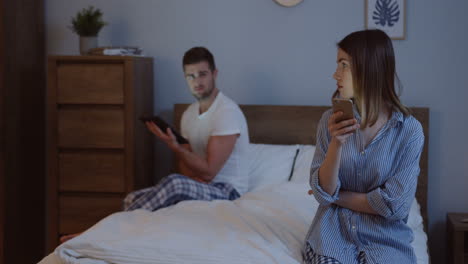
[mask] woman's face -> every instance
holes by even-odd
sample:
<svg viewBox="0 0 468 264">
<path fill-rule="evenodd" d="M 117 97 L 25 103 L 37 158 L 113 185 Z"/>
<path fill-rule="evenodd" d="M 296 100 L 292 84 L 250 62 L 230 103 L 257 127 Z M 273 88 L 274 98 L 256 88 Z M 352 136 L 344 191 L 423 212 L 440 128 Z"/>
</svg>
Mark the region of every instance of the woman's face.
<svg viewBox="0 0 468 264">
<path fill-rule="evenodd" d="M 349 55 L 341 49 L 339 47 L 337 54 L 337 67 L 335 72 L 332 77 L 337 81 L 337 89 L 341 98 L 348 99 L 353 98 L 354 94 L 353 85 L 353 81 L 351 69 L 351 59 Z"/>
</svg>

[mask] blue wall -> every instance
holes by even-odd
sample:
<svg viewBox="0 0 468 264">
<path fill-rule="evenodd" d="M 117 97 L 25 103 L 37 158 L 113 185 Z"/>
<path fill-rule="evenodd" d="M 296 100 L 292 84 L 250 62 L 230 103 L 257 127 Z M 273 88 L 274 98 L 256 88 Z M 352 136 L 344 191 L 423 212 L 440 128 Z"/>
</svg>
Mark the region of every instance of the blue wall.
<svg viewBox="0 0 468 264">
<path fill-rule="evenodd" d="M 155 58 L 155 113 L 172 118 L 171 111 L 174 103 L 194 101 L 188 91 L 181 72 L 181 57 L 186 50 L 195 45 L 204 45 L 214 53 L 219 71 L 218 87 L 226 94 L 241 104 L 329 105 L 329 99 L 336 86 L 332 77 L 335 67 L 336 50 L 335 43 L 351 31 L 362 29 L 364 22 L 364 0 L 324 0 L 318 1 L 306 0 L 294 8 L 284 8 L 269 0 L 122 0 L 104 1 L 78 0 L 72 1 L 46 0 L 47 54 L 78 54 L 78 37 L 67 28 L 71 18 L 78 10 L 91 4 L 101 9 L 108 24 L 99 35 L 99 45 L 136 45 L 142 47 L 147 55 Z M 397 70 L 404 87 L 402 99 L 406 105 L 430 107 L 429 174 L 429 196 L 430 243 L 434 263 L 444 263 L 445 231 L 445 216 L 448 211 L 468 211 L 468 143 L 467 137 L 468 125 L 466 111 L 468 96 L 468 51 L 468 21 L 464 18 L 468 9 L 468 2 L 463 0 L 442 1 L 438 0 L 407 1 L 406 40 L 393 41 L 397 58 Z M 158 177 L 170 169 L 160 154 L 157 161 L 159 168 Z M 157 144 L 158 154 L 166 150 Z"/>
</svg>

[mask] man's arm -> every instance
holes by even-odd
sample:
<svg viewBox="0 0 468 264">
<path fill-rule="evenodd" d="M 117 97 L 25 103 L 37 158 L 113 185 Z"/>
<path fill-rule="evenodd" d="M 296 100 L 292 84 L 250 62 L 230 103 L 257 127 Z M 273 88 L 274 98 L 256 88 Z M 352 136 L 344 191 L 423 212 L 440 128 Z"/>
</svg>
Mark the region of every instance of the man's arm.
<svg viewBox="0 0 468 264">
<path fill-rule="evenodd" d="M 232 152 L 239 134 L 232 134 L 234 135 L 212 136 L 210 137 L 207 145 L 207 153 L 206 158 L 201 157 L 184 147 L 173 149 L 179 161 L 179 167 L 184 175 L 192 178 L 196 178 L 205 182 L 210 182 L 218 173 L 222 168 Z"/>
<path fill-rule="evenodd" d="M 201 157 L 191 151 L 189 144 L 180 145 L 177 141 L 171 130 L 168 128 L 165 134 L 152 122 L 145 122 L 148 129 L 165 143 L 176 155 L 179 160 L 179 167 L 183 174 L 195 180 L 205 182 L 210 182 L 217 174 L 231 154 L 233 150 L 239 134 L 216 136 L 211 136 L 207 145 L 207 153 L 206 158 Z"/>
<path fill-rule="evenodd" d="M 178 158 L 176 159 L 177 163 L 177 172 L 189 177 L 190 178 L 195 179 L 196 177 L 196 176 L 191 169 L 190 169 Z M 188 151 L 192 152 L 192 150 L 190 144 L 182 144 L 184 145 L 180 145 L 188 150 Z"/>
</svg>

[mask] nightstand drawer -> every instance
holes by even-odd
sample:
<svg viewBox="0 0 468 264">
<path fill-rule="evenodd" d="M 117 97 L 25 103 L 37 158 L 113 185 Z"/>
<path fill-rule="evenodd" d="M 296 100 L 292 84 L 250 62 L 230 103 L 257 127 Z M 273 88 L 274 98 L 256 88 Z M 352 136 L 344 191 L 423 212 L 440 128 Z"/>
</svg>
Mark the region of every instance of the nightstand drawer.
<svg viewBox="0 0 468 264">
<path fill-rule="evenodd" d="M 111 152 L 84 151 L 80 152 L 68 152 L 59 154 L 59 191 L 65 191 L 101 192 L 125 192 L 125 159 L 123 151 Z"/>
<path fill-rule="evenodd" d="M 105 217 L 111 214 L 122 210 L 123 197 L 115 197 L 89 196 L 91 195 L 83 196 L 61 195 L 59 197 L 59 234 L 70 234 L 84 231 Z"/>
<path fill-rule="evenodd" d="M 78 108 L 61 108 L 58 112 L 58 137 L 59 147 L 64 148 L 124 148 L 124 113 L 122 108 L 103 109 Z"/>
<path fill-rule="evenodd" d="M 57 102 L 61 104 L 123 104 L 124 100 L 124 68 L 123 64 L 59 64 L 57 68 Z"/>
<path fill-rule="evenodd" d="M 448 263 L 461 264 L 468 264 L 468 224 L 461 220 L 467 218 L 468 218 L 468 213 L 447 213 L 447 228 L 448 250 L 447 254 L 448 258 Z"/>
</svg>

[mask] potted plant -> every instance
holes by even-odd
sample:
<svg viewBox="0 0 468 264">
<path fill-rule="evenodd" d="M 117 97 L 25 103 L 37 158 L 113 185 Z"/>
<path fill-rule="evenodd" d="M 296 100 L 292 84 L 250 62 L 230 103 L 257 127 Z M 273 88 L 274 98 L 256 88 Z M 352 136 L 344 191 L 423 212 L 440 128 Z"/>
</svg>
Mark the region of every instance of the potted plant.
<svg viewBox="0 0 468 264">
<path fill-rule="evenodd" d="M 89 6 L 88 8 L 84 8 L 77 13 L 75 17 L 72 17 L 70 29 L 75 33 L 80 36 L 80 54 L 84 55 L 87 54 L 90 49 L 97 47 L 97 36 L 99 32 L 107 23 L 102 20 L 102 13 L 100 9 Z"/>
</svg>

